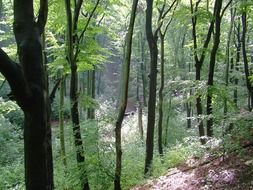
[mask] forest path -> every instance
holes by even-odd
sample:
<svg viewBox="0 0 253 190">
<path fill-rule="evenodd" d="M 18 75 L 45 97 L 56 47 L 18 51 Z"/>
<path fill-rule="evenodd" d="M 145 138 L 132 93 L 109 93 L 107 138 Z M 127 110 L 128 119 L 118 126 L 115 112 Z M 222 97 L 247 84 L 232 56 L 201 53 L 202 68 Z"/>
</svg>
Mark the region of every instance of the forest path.
<svg viewBox="0 0 253 190">
<path fill-rule="evenodd" d="M 162 176 L 157 179 L 150 180 L 144 185 L 133 188 L 132 190 L 253 190 L 253 148 L 252 146 L 245 148 L 241 156 L 237 153 L 232 153 L 226 156 L 214 157 L 206 154 L 203 158 L 193 158 L 189 159 L 184 163 L 175 168 L 170 169 L 166 175 Z"/>
</svg>

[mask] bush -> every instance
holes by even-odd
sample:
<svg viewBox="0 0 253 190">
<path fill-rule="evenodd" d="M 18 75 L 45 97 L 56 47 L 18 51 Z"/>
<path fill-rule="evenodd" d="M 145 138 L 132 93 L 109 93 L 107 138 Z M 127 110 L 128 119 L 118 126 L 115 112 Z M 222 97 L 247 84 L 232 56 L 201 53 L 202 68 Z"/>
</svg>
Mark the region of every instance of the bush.
<svg viewBox="0 0 253 190">
<path fill-rule="evenodd" d="M 4 114 L 4 117 L 10 121 L 13 125 L 19 128 L 22 128 L 23 130 L 24 122 L 24 117 L 23 113 L 21 109 L 17 109 L 17 110 L 12 111 L 8 113 Z"/>
</svg>

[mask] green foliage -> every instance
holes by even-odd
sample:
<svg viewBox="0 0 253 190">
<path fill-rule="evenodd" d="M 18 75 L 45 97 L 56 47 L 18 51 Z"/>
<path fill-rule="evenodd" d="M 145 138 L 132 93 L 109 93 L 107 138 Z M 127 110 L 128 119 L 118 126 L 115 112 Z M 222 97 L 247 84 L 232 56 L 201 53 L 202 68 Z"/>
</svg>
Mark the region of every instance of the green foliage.
<svg viewBox="0 0 253 190">
<path fill-rule="evenodd" d="M 25 190 L 24 177 L 24 169 L 23 162 L 21 161 L 16 161 L 18 162 L 13 162 L 7 166 L 0 166 L 0 172 L 1 170 L 0 177 L 0 189 L 5 190 Z"/>
<path fill-rule="evenodd" d="M 4 101 L 4 100 L 0 98 L 0 115 L 2 115 L 7 119 L 15 126 L 20 128 L 21 127 L 22 129 L 23 123 L 23 118 L 24 118 L 22 110 L 19 107 L 14 101 Z"/>
<path fill-rule="evenodd" d="M 51 119 L 54 121 L 58 120 L 59 118 L 60 100 L 60 95 L 58 94 L 56 94 L 56 96 L 51 106 Z M 64 97 L 64 106 L 63 110 L 64 118 L 66 119 L 70 118 L 70 99 L 68 97 Z"/>
<path fill-rule="evenodd" d="M 226 151 L 235 151 L 233 150 L 239 151 L 239 152 L 243 150 L 242 147 L 243 146 L 252 141 L 253 135 L 253 127 L 252 123 L 253 121 L 251 112 L 244 111 L 242 110 L 240 114 L 235 115 L 229 126 L 227 127 L 224 144 Z"/>
<path fill-rule="evenodd" d="M 0 189 L 24 189 L 24 173 L 23 158 L 22 160 L 23 154 L 23 143 L 22 139 L 20 139 L 21 134 L 19 130 L 16 128 L 6 119 L 0 114 L 0 172 L 1 170 L 0 177 Z"/>
<path fill-rule="evenodd" d="M 20 108 L 18 106 L 15 102 L 11 101 L 4 101 L 0 96 L 0 114 L 9 113 L 12 111 L 14 111 Z"/>
</svg>

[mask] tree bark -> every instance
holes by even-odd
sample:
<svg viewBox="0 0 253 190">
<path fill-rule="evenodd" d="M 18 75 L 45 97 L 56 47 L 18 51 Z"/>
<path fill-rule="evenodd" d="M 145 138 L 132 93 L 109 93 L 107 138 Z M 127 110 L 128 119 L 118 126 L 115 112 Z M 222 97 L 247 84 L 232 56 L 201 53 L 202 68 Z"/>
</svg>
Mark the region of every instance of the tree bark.
<svg viewBox="0 0 253 190">
<path fill-rule="evenodd" d="M 162 141 L 163 133 L 162 135 L 163 129 L 163 98 L 164 80 L 164 38 L 165 36 L 161 33 L 163 32 L 159 31 L 160 41 L 161 45 L 160 43 L 161 66 L 160 72 L 161 78 L 161 82 L 159 92 L 159 104 L 158 102 L 159 107 L 159 111 L 158 126 L 158 150 L 161 157 L 163 154 L 163 145 Z"/>
<path fill-rule="evenodd" d="M 74 137 L 74 142 L 76 150 L 76 159 L 78 164 L 81 164 L 78 166 L 85 167 L 85 160 L 83 144 L 81 134 L 78 105 L 78 78 L 76 58 L 77 58 L 77 54 L 74 53 L 75 49 L 73 48 L 77 46 L 73 45 L 77 42 L 77 36 L 75 33 L 77 30 L 78 19 L 79 17 L 80 11 L 82 4 L 83 1 L 81 0 L 78 1 L 74 10 L 74 14 L 72 19 L 72 15 L 71 6 L 70 0 L 65 0 L 65 6 L 67 18 L 67 55 L 68 61 L 70 65 L 71 70 L 70 89 L 71 114 L 72 126 L 73 133 Z M 80 168 L 81 172 L 80 181 L 81 179 L 81 185 L 83 190 L 89 190 L 89 184 L 86 169 L 84 168 Z M 78 50 L 75 51 L 78 52 Z"/>
<path fill-rule="evenodd" d="M 62 78 L 60 82 L 60 95 L 59 112 L 59 120 L 60 136 L 61 153 L 61 155 L 64 167 L 65 166 L 67 166 L 66 154 L 65 147 L 65 142 L 64 125 L 64 99 L 65 83 L 65 76 L 62 76 Z"/>
<path fill-rule="evenodd" d="M 197 13 L 200 0 L 195 3 L 195 7 L 193 4 L 192 0 L 190 0 L 191 9 L 192 19 L 192 35 L 194 52 L 195 70 L 195 80 L 198 82 L 202 81 L 201 80 L 201 71 L 206 55 L 206 50 L 208 47 L 209 43 L 211 39 L 212 33 L 214 26 L 214 21 L 212 20 L 211 19 L 206 37 L 206 38 L 203 45 L 203 49 L 200 54 L 199 56 L 198 54 L 197 33 L 197 28 L 196 30 L 197 22 Z M 205 133 L 203 119 L 201 118 L 203 113 L 202 108 L 202 104 L 201 95 L 198 95 L 196 99 L 196 105 L 197 115 L 198 125 L 200 140 L 201 144 L 205 144 L 206 140 L 203 138 L 205 135 Z"/>
<path fill-rule="evenodd" d="M 150 69 L 149 80 L 150 78 L 149 85 L 149 91 L 148 108 L 147 129 L 146 146 L 146 150 L 145 165 L 144 174 L 146 175 L 151 172 L 152 162 L 153 158 L 154 138 L 155 116 L 156 101 L 156 97 L 157 75 L 157 63 L 158 55 L 157 40 L 157 36 L 153 35 L 152 28 L 152 24 L 153 4 L 153 0 L 146 0 L 147 4 L 146 15 L 146 35 L 149 47 L 150 55 Z"/>
<path fill-rule="evenodd" d="M 222 1 L 220 0 L 216 0 L 215 2 L 214 11 L 215 25 L 213 46 L 211 51 L 210 58 L 209 69 L 208 80 L 207 85 L 208 85 L 207 104 L 207 110 L 206 110 L 208 118 L 207 119 L 207 135 L 208 137 L 212 137 L 213 135 L 213 119 L 212 112 L 213 114 L 212 103 L 212 93 L 213 81 L 215 65 L 216 61 L 216 57 L 220 42 L 220 33 L 221 21 L 222 17 L 221 15 L 222 5 Z"/>
<path fill-rule="evenodd" d="M 131 59 L 132 47 L 132 38 L 136 13 L 138 2 L 138 0 L 133 0 L 133 4 L 132 5 L 130 21 L 127 34 L 126 35 L 126 49 L 124 59 L 122 77 L 121 88 L 122 90 L 120 95 L 119 112 L 117 120 L 115 126 L 115 136 L 116 156 L 116 164 L 114 182 L 114 190 L 121 190 L 121 179 L 122 161 L 122 157 L 121 136 L 121 132 L 122 124 L 124 117 L 126 106 L 127 104 L 128 94 L 129 76 Z"/>
<path fill-rule="evenodd" d="M 50 131 L 48 124 L 48 103 L 46 79 L 43 64 L 43 59 L 41 38 L 47 18 L 47 1 L 41 1 L 39 14 L 37 22 L 34 19 L 33 1 L 15 0 L 14 3 L 14 22 L 13 27 L 16 40 L 20 65 L 13 62 L 4 51 L 0 48 L 0 72 L 4 75 L 10 86 L 15 99 L 23 111 L 25 116 L 24 127 L 25 176 L 26 190 L 32 190 L 36 189 L 41 190 L 49 190 L 53 189 L 53 176 L 51 144 Z"/>
<path fill-rule="evenodd" d="M 142 63 L 139 64 L 141 65 L 137 65 L 138 69 L 137 70 L 137 83 L 136 94 L 136 98 L 138 106 L 138 127 L 140 135 L 140 139 L 142 143 L 144 139 L 143 125 L 143 121 L 142 116 L 143 115 L 142 102 L 140 96 L 140 77 L 141 79 L 140 75 L 142 75 L 141 66 Z"/>
<path fill-rule="evenodd" d="M 242 21 L 242 40 L 241 38 L 242 46 L 242 54 L 244 65 L 245 76 L 247 89 L 248 90 L 249 98 L 248 105 L 249 111 L 252 111 L 253 105 L 253 86 L 251 84 L 249 77 L 250 75 L 249 66 L 246 47 L 246 43 L 247 25 L 247 14 L 245 9 L 242 13 L 241 19 Z"/>
</svg>

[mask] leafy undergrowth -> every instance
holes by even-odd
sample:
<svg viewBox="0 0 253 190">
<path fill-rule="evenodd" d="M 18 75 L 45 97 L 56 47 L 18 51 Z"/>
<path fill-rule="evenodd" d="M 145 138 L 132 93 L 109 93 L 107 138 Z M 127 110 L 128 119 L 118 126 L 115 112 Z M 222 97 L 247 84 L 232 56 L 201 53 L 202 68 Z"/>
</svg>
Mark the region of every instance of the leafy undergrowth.
<svg viewBox="0 0 253 190">
<path fill-rule="evenodd" d="M 251 145 L 239 152 L 234 151 L 224 156 L 219 156 L 210 153 L 206 154 L 202 157 L 192 157 L 182 164 L 175 168 L 170 169 L 167 174 L 156 179 L 150 180 L 144 185 L 135 187 L 131 190 L 249 190 L 253 189 L 253 146 Z"/>
</svg>

